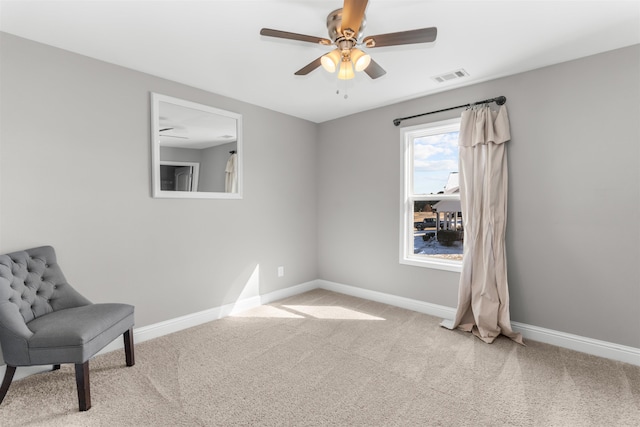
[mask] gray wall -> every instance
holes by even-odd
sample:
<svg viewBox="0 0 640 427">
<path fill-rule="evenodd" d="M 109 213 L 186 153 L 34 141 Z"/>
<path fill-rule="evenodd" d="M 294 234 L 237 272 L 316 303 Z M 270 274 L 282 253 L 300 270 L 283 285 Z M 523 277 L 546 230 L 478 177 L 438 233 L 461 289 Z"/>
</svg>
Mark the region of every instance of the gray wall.
<svg viewBox="0 0 640 427">
<path fill-rule="evenodd" d="M 198 149 L 183 148 L 173 147 L 160 147 L 159 154 L 160 152 L 160 161 L 170 161 L 193 162 L 201 163 L 202 150 Z"/>
<path fill-rule="evenodd" d="M 512 317 L 515 321 L 640 348 L 640 151 L 639 104 L 640 46 L 633 47 L 406 102 L 317 125 L 200 90 L 1 33 L 0 252 L 5 252 L 43 244 L 55 245 L 69 281 L 92 300 L 132 302 L 137 308 L 137 327 L 235 301 L 258 266 L 261 288 L 247 290 L 244 297 L 269 292 L 318 278 L 452 307 L 456 304 L 458 273 L 399 265 L 399 128 L 392 126 L 391 119 L 505 94 L 511 119 L 509 213 L 507 241 Z M 244 114 L 245 184 L 243 200 L 167 200 L 150 198 L 149 92 L 153 91 Z M 410 120 L 406 125 L 454 117 L 459 111 Z M 276 268 L 285 265 L 286 277 L 277 279 Z"/>
<path fill-rule="evenodd" d="M 546 328 L 640 348 L 640 89 L 640 45 L 627 48 L 394 105 L 324 123 L 319 126 L 318 153 L 318 198 L 319 274 L 322 279 L 447 306 L 456 307 L 459 274 L 399 264 L 400 130 L 392 124 L 392 119 L 502 95 L 507 96 L 512 138 L 508 146 L 510 186 L 509 191 L 507 245 L 512 320 Z M 407 126 L 458 116 L 461 109 L 403 122 Z"/>
<path fill-rule="evenodd" d="M 315 237 L 316 209 L 316 125 L 308 122 L 217 95 L 1 33 L 1 69 L 0 249 L 2 253 L 47 244 L 54 245 L 67 280 L 90 299 L 97 301 L 119 301 L 135 304 L 138 327 L 236 301 L 253 273 L 259 268 L 260 289 L 248 289 L 242 296 L 249 297 L 281 289 L 317 278 Z M 206 200 L 154 199 L 150 197 L 150 92 L 156 92 L 243 114 L 245 154 L 244 198 L 240 200 Z M 286 277 L 277 278 L 277 266 L 285 266 Z"/>
</svg>

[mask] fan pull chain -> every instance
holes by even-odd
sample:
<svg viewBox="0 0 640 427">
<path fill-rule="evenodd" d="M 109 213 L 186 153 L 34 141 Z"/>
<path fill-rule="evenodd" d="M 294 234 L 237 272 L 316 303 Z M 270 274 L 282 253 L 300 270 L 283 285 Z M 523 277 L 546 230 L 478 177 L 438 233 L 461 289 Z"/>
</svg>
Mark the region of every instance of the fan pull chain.
<svg viewBox="0 0 640 427">
<path fill-rule="evenodd" d="M 341 91 L 343 94 L 343 97 L 346 101 L 349 97 L 348 90 L 351 80 L 341 80 L 339 79 L 337 83 L 336 95 L 341 95 Z M 342 87 L 342 91 L 341 90 L 341 85 Z"/>
</svg>

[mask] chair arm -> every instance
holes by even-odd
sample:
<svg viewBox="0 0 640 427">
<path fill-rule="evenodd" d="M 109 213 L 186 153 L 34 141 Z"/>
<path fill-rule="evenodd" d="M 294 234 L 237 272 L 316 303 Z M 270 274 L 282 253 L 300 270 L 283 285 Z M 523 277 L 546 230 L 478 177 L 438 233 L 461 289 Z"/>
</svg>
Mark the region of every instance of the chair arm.
<svg viewBox="0 0 640 427">
<path fill-rule="evenodd" d="M 30 363 L 28 352 L 28 340 L 33 334 L 26 324 L 16 305 L 9 301 L 0 302 L 0 345 L 2 348 L 2 352 L 5 363 L 15 366 L 29 365 Z"/>
</svg>

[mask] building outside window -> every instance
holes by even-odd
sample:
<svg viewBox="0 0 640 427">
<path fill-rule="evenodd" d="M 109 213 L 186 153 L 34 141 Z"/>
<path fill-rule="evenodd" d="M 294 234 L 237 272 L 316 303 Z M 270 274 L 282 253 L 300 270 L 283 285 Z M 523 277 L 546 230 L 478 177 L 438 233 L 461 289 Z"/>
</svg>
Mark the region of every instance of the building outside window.
<svg viewBox="0 0 640 427">
<path fill-rule="evenodd" d="M 460 125 L 460 118 L 404 128 L 401 131 L 402 162 L 401 221 L 401 234 L 400 263 L 456 271 L 460 271 L 463 252 L 463 229 L 459 190 L 458 159 L 458 140 Z"/>
</svg>

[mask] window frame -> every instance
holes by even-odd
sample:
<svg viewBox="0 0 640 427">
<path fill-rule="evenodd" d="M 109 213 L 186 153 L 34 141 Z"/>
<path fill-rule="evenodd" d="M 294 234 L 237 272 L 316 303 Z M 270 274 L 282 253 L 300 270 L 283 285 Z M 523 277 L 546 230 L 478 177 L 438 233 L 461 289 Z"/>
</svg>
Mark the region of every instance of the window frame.
<svg viewBox="0 0 640 427">
<path fill-rule="evenodd" d="M 413 139 L 420 137 L 458 131 L 460 130 L 461 118 L 456 118 L 400 128 L 401 165 L 400 218 L 400 241 L 399 260 L 400 264 L 457 272 L 461 272 L 462 266 L 462 261 L 429 257 L 414 254 L 413 217 L 413 207 L 415 201 L 445 200 L 460 200 L 459 194 L 416 195 L 412 193 L 414 176 L 413 163 Z"/>
</svg>

